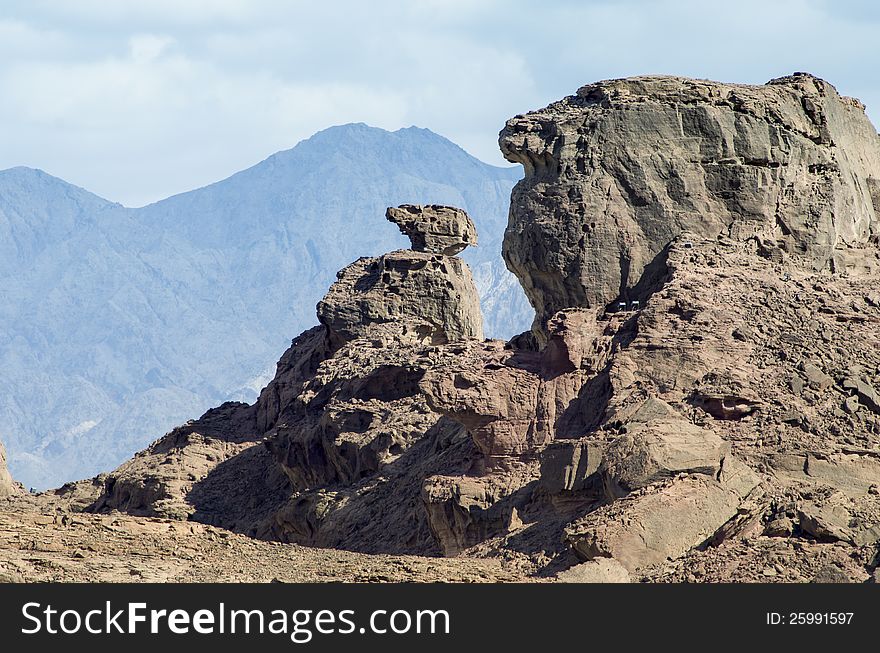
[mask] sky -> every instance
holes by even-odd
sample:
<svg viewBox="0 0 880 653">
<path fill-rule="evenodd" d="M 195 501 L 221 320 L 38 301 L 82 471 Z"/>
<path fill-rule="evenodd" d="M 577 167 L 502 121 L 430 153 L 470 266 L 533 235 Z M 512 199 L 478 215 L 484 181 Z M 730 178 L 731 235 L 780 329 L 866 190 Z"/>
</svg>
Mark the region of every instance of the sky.
<svg viewBox="0 0 880 653">
<path fill-rule="evenodd" d="M 842 94 L 860 97 L 876 126 L 880 121 L 880 6 L 872 0 L 740 0 L 734 3 L 699 0 L 616 1 L 534 0 L 397 0 L 301 2 L 297 0 L 6 0 L 0 8 L 0 169 L 21 165 L 39 168 L 126 206 L 139 206 L 224 178 L 327 127 L 348 122 L 362 122 L 391 130 L 416 124 L 446 136 L 485 162 L 503 165 L 496 138 L 507 117 L 546 105 L 593 81 L 638 74 L 670 74 L 754 84 L 797 71 L 808 71 L 832 82 Z"/>
</svg>

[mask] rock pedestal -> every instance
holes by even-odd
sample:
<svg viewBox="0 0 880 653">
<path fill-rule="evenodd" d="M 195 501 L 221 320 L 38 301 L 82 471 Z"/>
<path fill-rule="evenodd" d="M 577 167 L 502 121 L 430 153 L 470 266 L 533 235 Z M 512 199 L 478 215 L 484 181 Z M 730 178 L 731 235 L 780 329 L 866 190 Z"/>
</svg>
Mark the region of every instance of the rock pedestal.
<svg viewBox="0 0 880 653">
<path fill-rule="evenodd" d="M 413 249 L 395 251 L 376 258 L 362 258 L 340 271 L 337 280 L 317 307 L 318 320 L 328 328 L 332 344 L 337 347 L 363 335 L 375 324 L 395 325 L 401 337 L 413 342 L 439 344 L 483 336 L 479 295 L 467 264 L 448 252 L 457 253 L 476 241 L 476 233 L 470 219 L 463 210 L 450 207 L 403 205 L 397 208 L 389 208 L 385 216 L 412 239 Z"/>
</svg>

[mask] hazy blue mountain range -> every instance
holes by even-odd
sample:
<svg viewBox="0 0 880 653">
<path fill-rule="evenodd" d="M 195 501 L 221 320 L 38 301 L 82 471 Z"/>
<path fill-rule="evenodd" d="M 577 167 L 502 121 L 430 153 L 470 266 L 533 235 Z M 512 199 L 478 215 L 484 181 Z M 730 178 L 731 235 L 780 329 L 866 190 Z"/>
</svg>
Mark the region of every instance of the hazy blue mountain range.
<svg viewBox="0 0 880 653">
<path fill-rule="evenodd" d="M 466 251 L 483 298 L 487 335 L 504 337 L 527 329 L 533 314 L 517 283 L 505 269 L 499 255 L 511 189 L 521 170 L 486 165 L 439 135 L 415 127 L 392 132 L 354 124 L 330 128 L 223 181 L 137 209 L 124 208 L 35 169 L 15 168 L 0 173 L 0 438 L 7 446 L 12 474 L 27 485 L 43 488 L 110 469 L 172 427 L 227 399 L 252 400 L 274 371 L 275 362 L 295 335 L 316 323 L 315 306 L 341 268 L 357 258 L 407 246 L 409 242 L 384 217 L 385 207 L 402 203 L 444 203 L 466 208 L 478 226 L 480 246 Z"/>
</svg>

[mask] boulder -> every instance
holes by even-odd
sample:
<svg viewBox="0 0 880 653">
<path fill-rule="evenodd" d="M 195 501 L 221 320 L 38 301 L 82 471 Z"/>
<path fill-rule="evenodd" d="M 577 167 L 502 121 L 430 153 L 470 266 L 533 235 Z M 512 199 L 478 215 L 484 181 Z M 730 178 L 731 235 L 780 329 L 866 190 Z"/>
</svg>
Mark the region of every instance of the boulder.
<svg viewBox="0 0 880 653">
<path fill-rule="evenodd" d="M 576 565 L 558 574 L 556 578 L 558 582 L 573 583 L 632 583 L 629 572 L 626 568 L 613 558 L 602 557 Z"/>
<path fill-rule="evenodd" d="M 819 367 L 812 363 L 808 362 L 803 362 L 799 367 L 808 383 L 815 388 L 820 390 L 824 390 L 830 387 L 834 384 L 834 380 L 822 371 Z"/>
<path fill-rule="evenodd" d="M 853 393 L 853 396 L 857 397 L 859 402 L 875 413 L 880 414 L 880 394 L 869 382 L 858 376 L 847 376 L 841 384 L 844 389 Z"/>
<path fill-rule="evenodd" d="M 468 245 L 477 245 L 477 234 L 473 223 L 465 211 L 454 207 L 439 205 L 419 205 L 405 204 L 398 207 L 389 207 L 386 212 L 386 218 L 397 225 L 402 233 L 411 239 L 411 247 L 414 251 L 453 256 L 464 250 Z"/>
<path fill-rule="evenodd" d="M 806 501 L 800 508 L 798 512 L 799 525 L 802 532 L 822 542 L 844 541 L 849 542 L 853 540 L 853 534 L 850 528 L 851 515 L 845 507 L 838 505 L 824 505 Z"/>
<path fill-rule="evenodd" d="M 621 497 L 631 491 L 686 473 L 703 474 L 712 477 L 717 476 L 730 449 L 730 445 L 713 432 L 680 419 L 654 419 L 646 423 L 635 423 L 627 426 L 627 432 L 612 442 L 606 450 L 601 470 L 609 497 Z"/>
<path fill-rule="evenodd" d="M 613 557 L 631 573 L 682 555 L 689 550 L 707 541 L 715 532 L 736 515 L 743 496 L 739 488 L 732 488 L 708 476 L 695 475 L 679 478 L 660 488 L 642 490 L 612 502 L 569 524 L 565 530 L 565 539 L 582 560 L 592 560 L 603 557 Z"/>
</svg>

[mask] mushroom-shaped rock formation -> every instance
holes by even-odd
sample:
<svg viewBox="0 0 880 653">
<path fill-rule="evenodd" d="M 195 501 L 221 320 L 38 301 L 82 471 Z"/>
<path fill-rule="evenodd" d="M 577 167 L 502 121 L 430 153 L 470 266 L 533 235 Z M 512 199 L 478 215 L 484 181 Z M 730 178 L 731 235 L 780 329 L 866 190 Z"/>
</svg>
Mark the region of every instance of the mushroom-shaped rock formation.
<svg viewBox="0 0 880 653">
<path fill-rule="evenodd" d="M 412 250 L 453 256 L 463 251 L 468 245 L 477 245 L 477 234 L 473 222 L 464 210 L 449 206 L 439 205 L 419 205 L 405 204 L 398 207 L 389 207 L 386 212 L 387 219 L 397 225 L 402 233 L 410 238 Z"/>
<path fill-rule="evenodd" d="M 672 239 L 687 232 L 697 238 L 714 238 L 721 234 L 739 241 L 754 240 L 767 256 L 796 258 L 808 268 L 837 270 L 858 265 L 864 249 L 880 236 L 880 140 L 858 100 L 840 96 L 829 82 L 799 72 L 756 87 L 666 76 L 637 77 L 593 83 L 546 108 L 509 119 L 498 140 L 504 157 L 525 167 L 525 178 L 514 188 L 503 254 L 509 268 L 519 277 L 536 312 L 535 332 L 542 340 L 547 318 L 568 307 L 602 307 L 613 301 L 645 300 L 665 278 L 665 252 Z"/>
</svg>

